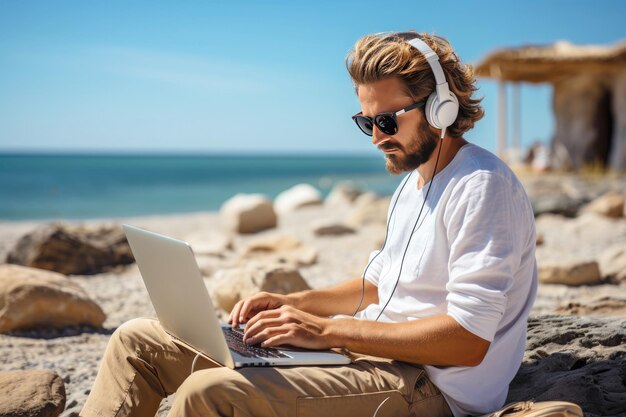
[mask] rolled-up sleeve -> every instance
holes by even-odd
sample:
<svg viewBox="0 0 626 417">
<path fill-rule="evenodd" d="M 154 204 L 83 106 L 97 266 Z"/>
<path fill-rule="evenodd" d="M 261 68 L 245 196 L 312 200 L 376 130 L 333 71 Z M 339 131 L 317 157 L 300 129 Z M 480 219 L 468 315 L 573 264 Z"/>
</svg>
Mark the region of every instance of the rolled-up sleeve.
<svg viewBox="0 0 626 417">
<path fill-rule="evenodd" d="M 468 331 L 488 341 L 492 342 L 507 305 L 507 292 L 512 288 L 513 274 L 520 257 L 519 250 L 513 238 L 515 223 L 511 188 L 506 179 L 495 173 L 489 172 L 480 172 L 467 179 L 464 184 L 460 184 L 448 202 L 444 215 L 450 249 L 449 265 L 449 280 L 446 286 L 447 292 L 447 314 L 453 318 Z"/>
<path fill-rule="evenodd" d="M 370 255 L 368 261 L 368 265 L 364 268 L 363 275 L 364 278 L 369 281 L 376 286 L 378 286 L 379 281 L 383 266 L 383 258 L 380 250 L 374 250 Z"/>
</svg>

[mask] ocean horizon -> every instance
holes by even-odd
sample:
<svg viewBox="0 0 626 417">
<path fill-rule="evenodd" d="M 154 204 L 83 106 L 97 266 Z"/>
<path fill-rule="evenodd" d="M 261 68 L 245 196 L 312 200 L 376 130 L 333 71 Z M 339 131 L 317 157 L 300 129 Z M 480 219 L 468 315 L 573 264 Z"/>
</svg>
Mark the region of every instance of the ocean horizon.
<svg viewBox="0 0 626 417">
<path fill-rule="evenodd" d="M 76 220 L 175 214 L 218 210 L 226 200 L 238 193 L 261 193 L 273 199 L 281 192 L 300 183 L 307 183 L 317 188 L 325 196 L 339 183 L 348 182 L 364 191 L 372 191 L 382 195 L 392 194 L 401 178 L 387 173 L 383 156 L 373 155 L 216 154 L 114 152 L 101 154 L 78 152 L 0 152 L 0 221 L 30 220 Z"/>
</svg>

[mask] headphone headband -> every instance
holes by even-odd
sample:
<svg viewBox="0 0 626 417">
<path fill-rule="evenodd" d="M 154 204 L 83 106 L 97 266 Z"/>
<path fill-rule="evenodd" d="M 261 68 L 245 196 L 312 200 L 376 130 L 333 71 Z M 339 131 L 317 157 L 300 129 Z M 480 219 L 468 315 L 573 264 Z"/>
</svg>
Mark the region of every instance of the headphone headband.
<svg viewBox="0 0 626 417">
<path fill-rule="evenodd" d="M 418 38 L 415 38 L 407 41 L 409 44 L 419 50 L 421 54 L 425 57 L 431 68 L 435 77 L 437 94 L 441 103 L 449 96 L 449 87 L 442 68 L 440 64 L 438 55 L 422 40 Z"/>
</svg>

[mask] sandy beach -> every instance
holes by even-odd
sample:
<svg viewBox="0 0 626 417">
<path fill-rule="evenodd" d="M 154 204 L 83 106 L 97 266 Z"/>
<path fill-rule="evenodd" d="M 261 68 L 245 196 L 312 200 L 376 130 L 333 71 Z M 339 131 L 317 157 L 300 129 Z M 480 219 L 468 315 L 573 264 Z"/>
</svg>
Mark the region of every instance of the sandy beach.
<svg viewBox="0 0 626 417">
<path fill-rule="evenodd" d="M 252 240 L 279 235 L 289 235 L 317 251 L 317 260 L 313 265 L 299 267 L 300 273 L 312 288 L 320 288 L 336 284 L 360 274 L 370 252 L 379 246 L 384 239 L 385 227 L 383 223 L 370 223 L 356 229 L 356 233 L 333 236 L 316 236 L 312 231 L 318 223 L 341 223 L 353 208 L 349 206 L 329 208 L 323 205 L 302 208 L 280 215 L 277 228 L 249 235 L 229 234 L 223 227 L 218 212 L 208 212 L 174 215 L 68 222 L 64 224 L 111 225 L 130 224 L 187 241 L 195 248 L 213 244 L 224 247 L 218 255 L 197 255 L 198 263 L 204 274 L 207 287 L 212 290 L 215 271 L 239 264 L 237 252 Z M 91 276 L 70 275 L 68 279 L 80 285 L 107 315 L 102 329 L 76 326 L 59 329 L 26 330 L 0 336 L 0 370 L 51 369 L 64 379 L 67 398 L 66 407 L 61 416 L 77 416 L 91 388 L 110 334 L 125 321 L 138 317 L 156 317 L 136 264 Z M 545 241 L 540 244 L 537 254 L 538 260 L 546 262 L 565 253 L 578 257 L 582 253 L 592 258 L 610 244 L 626 244 L 626 218 L 606 219 L 592 213 L 573 219 L 547 213 L 537 219 L 538 236 Z M 626 310 L 626 282 L 604 282 L 593 285 L 574 286 L 555 284 L 541 284 L 532 316 L 549 314 L 598 315 L 617 317 L 625 324 Z M 0 222 L 0 259 L 4 259 L 21 236 L 47 223 L 35 221 Z M 578 227 L 586 229 L 585 244 L 575 244 L 566 230 L 576 233 Z M 166 416 L 172 397 L 163 401 L 158 416 Z M 595 306 L 597 310 L 581 312 L 580 307 Z M 624 350 L 625 346 L 618 343 L 617 350 Z M 575 226 L 582 221 L 583 226 Z"/>
<path fill-rule="evenodd" d="M 67 393 L 67 404 L 63 416 L 77 415 L 84 402 L 95 377 L 99 363 L 111 333 L 122 323 L 135 317 L 156 317 L 137 267 L 133 264 L 122 271 L 91 276 L 70 276 L 69 279 L 79 284 L 104 311 L 107 316 L 103 330 L 96 332 L 87 328 L 25 332 L 21 335 L 0 336 L 0 370 L 35 369 L 45 368 L 53 370 L 63 377 Z M 345 213 L 340 210 L 331 212 L 320 207 L 310 207 L 282 217 L 278 228 L 253 235 L 233 237 L 233 246 L 237 247 L 252 239 L 265 235 L 288 234 L 318 249 L 318 263 L 304 268 L 299 271 L 312 288 L 318 288 L 331 285 L 358 275 L 369 253 L 384 236 L 384 227 L 378 225 L 366 227 L 357 234 L 338 237 L 313 237 L 309 225 L 320 220 L 337 220 Z M 217 213 L 208 212 L 179 215 L 143 217 L 111 220 L 82 221 L 77 223 L 94 225 L 127 223 L 188 241 L 192 244 L 207 242 L 224 236 Z M 21 236 L 47 222 L 1 222 L 0 227 L 0 259 L 4 259 L 10 249 Z M 227 254 L 225 259 L 197 256 L 200 266 L 228 264 Z M 165 401 L 159 416 L 165 416 L 169 401 Z M 206 286 L 211 289 L 211 278 L 205 278 Z"/>
</svg>

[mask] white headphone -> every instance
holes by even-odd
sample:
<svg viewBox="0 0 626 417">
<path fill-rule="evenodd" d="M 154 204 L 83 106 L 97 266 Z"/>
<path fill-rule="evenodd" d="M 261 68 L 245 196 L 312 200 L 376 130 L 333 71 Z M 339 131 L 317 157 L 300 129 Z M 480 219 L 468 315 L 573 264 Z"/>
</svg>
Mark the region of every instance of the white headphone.
<svg viewBox="0 0 626 417">
<path fill-rule="evenodd" d="M 419 38 L 415 38 L 407 41 L 410 45 L 419 50 L 421 54 L 425 57 L 431 68 L 434 74 L 436 82 L 436 90 L 428 97 L 425 109 L 426 118 L 429 124 L 435 128 L 444 130 L 448 127 L 453 124 L 457 117 L 459 108 L 458 100 L 454 93 L 450 91 L 444 73 L 440 64 L 438 55 L 423 41 Z"/>
</svg>

